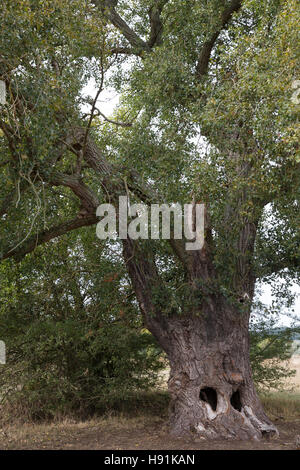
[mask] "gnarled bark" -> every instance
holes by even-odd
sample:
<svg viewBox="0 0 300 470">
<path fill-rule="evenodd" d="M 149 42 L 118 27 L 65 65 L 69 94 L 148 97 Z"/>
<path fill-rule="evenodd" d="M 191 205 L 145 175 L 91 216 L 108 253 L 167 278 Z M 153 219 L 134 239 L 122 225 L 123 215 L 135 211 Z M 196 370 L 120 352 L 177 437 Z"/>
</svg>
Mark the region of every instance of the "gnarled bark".
<svg viewBox="0 0 300 470">
<path fill-rule="evenodd" d="M 180 436 L 192 434 L 200 438 L 211 439 L 257 439 L 276 436 L 278 432 L 264 412 L 256 392 L 252 377 L 249 353 L 249 308 L 246 304 L 241 310 L 231 304 L 220 294 L 211 294 L 190 314 L 169 316 L 158 311 L 151 294 L 160 281 L 149 251 L 147 259 L 132 240 L 124 240 L 124 256 L 127 261 L 128 270 L 147 326 L 167 354 L 171 368 L 170 378 L 168 384 L 171 399 L 170 410 L 170 430 L 173 435 Z M 202 262 L 205 263 L 205 253 L 202 253 Z M 197 258 L 199 264 L 201 259 Z"/>
<path fill-rule="evenodd" d="M 242 318 L 229 322 L 231 315 L 223 311 L 222 320 L 213 318 L 212 312 L 207 316 L 173 320 L 170 332 L 170 342 L 168 354 L 171 367 L 171 372 L 168 385 L 171 397 L 170 412 L 170 430 L 175 435 L 180 436 L 192 433 L 200 438 L 211 439 L 257 439 L 276 436 L 278 432 L 264 412 L 253 383 L 249 358 L 249 344 L 248 331 Z"/>
</svg>

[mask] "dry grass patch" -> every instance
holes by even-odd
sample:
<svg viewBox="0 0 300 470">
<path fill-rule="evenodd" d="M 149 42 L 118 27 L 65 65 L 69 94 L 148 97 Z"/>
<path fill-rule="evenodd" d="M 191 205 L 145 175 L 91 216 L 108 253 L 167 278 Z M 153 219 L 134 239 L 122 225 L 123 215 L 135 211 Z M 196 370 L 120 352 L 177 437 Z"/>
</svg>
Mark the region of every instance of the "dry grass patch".
<svg viewBox="0 0 300 470">
<path fill-rule="evenodd" d="M 222 441 L 197 443 L 189 439 L 176 440 L 169 435 L 167 415 L 168 405 L 168 393 L 156 392 L 142 394 L 131 403 L 129 409 L 123 403 L 123 412 L 107 412 L 105 416 L 93 417 L 85 420 L 66 418 L 47 423 L 43 422 L 37 423 L 8 422 L 0 424 L 0 449 L 110 449 L 115 450 L 138 449 L 187 449 L 291 449 L 295 448 L 295 439 L 300 433 L 300 394 L 274 393 L 262 397 L 266 412 L 279 428 L 280 438 L 271 442 L 260 441 L 262 442 L 242 441 L 228 442 Z"/>
<path fill-rule="evenodd" d="M 269 415 L 271 419 L 273 418 L 278 419 L 291 420 L 300 419 L 300 393 L 276 392 L 261 397 L 262 402 L 267 415 Z"/>
</svg>

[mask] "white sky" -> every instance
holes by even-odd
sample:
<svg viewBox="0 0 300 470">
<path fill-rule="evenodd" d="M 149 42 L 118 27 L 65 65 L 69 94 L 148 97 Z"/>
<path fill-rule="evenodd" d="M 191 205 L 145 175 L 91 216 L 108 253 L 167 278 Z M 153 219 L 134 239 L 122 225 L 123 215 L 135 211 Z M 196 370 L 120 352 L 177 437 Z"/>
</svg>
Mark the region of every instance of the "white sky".
<svg viewBox="0 0 300 470">
<path fill-rule="evenodd" d="M 100 95 L 97 101 L 97 107 L 104 115 L 108 117 L 112 115 L 114 109 L 119 101 L 119 97 L 117 93 L 111 88 L 106 88 Z M 89 95 L 93 100 L 96 95 L 97 91 L 97 87 L 94 80 L 91 80 L 87 86 L 83 88 L 82 93 L 84 96 Z M 89 113 L 92 107 L 88 104 L 82 107 L 83 112 Z"/>
</svg>

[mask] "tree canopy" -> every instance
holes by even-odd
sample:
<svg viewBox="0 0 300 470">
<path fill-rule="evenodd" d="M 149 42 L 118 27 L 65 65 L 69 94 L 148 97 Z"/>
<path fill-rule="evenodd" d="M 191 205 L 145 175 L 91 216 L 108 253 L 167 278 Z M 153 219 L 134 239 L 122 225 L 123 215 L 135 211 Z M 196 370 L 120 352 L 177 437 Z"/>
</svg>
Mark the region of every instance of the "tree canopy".
<svg viewBox="0 0 300 470">
<path fill-rule="evenodd" d="M 257 281 L 271 280 L 280 273 L 287 284 L 299 278 L 299 175 L 300 171 L 298 82 L 299 68 L 298 28 L 300 11 L 297 0 L 214 0 L 209 2 L 194 0 L 101 0 L 64 2 L 60 0 L 4 0 L 1 12 L 0 55 L 0 79 L 6 83 L 7 103 L 1 106 L 0 129 L 0 259 L 14 258 L 17 262 L 40 246 L 72 231 L 97 224 L 96 209 L 101 201 L 117 204 L 118 196 L 128 194 L 132 200 L 147 203 L 205 203 L 205 241 L 203 249 L 187 253 L 181 240 L 126 240 L 119 244 L 119 253 L 125 261 L 129 278 L 145 323 L 171 360 L 170 392 L 173 398 L 173 429 L 178 435 L 193 427 L 206 435 L 241 436 L 276 432 L 262 411 L 252 386 L 248 354 L 248 324 Z M 234 393 L 241 393 L 249 429 L 245 432 L 232 413 L 227 425 L 223 423 L 225 405 Z M 219 423 L 198 397 L 200 382 L 219 395 L 219 408 L 212 411 L 223 416 Z M 105 116 L 100 101 L 108 88 L 120 95 L 119 103 L 111 116 Z M 83 88 L 93 81 L 95 96 L 84 96 Z M 211 369 L 203 370 L 203 357 L 212 360 Z M 237 356 L 243 358 L 237 366 Z"/>
</svg>

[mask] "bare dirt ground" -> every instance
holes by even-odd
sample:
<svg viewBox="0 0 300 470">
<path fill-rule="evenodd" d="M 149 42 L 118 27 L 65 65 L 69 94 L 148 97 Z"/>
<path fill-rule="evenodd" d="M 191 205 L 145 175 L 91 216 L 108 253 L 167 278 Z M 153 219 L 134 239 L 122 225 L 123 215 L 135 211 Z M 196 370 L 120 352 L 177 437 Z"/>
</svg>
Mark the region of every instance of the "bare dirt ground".
<svg viewBox="0 0 300 470">
<path fill-rule="evenodd" d="M 255 450 L 297 450 L 296 437 L 300 435 L 300 418 L 292 421 L 285 421 L 277 420 L 276 424 L 280 432 L 280 437 L 274 440 L 257 442 L 235 441 L 194 441 L 186 439 L 173 439 L 168 433 L 166 421 L 160 418 L 118 418 L 114 417 L 103 420 L 95 420 L 78 423 L 65 422 L 47 425 L 26 425 L 9 427 L 0 430 L 0 450 L 30 449 L 59 450 L 65 449 L 70 450 L 163 450 Z"/>
</svg>

